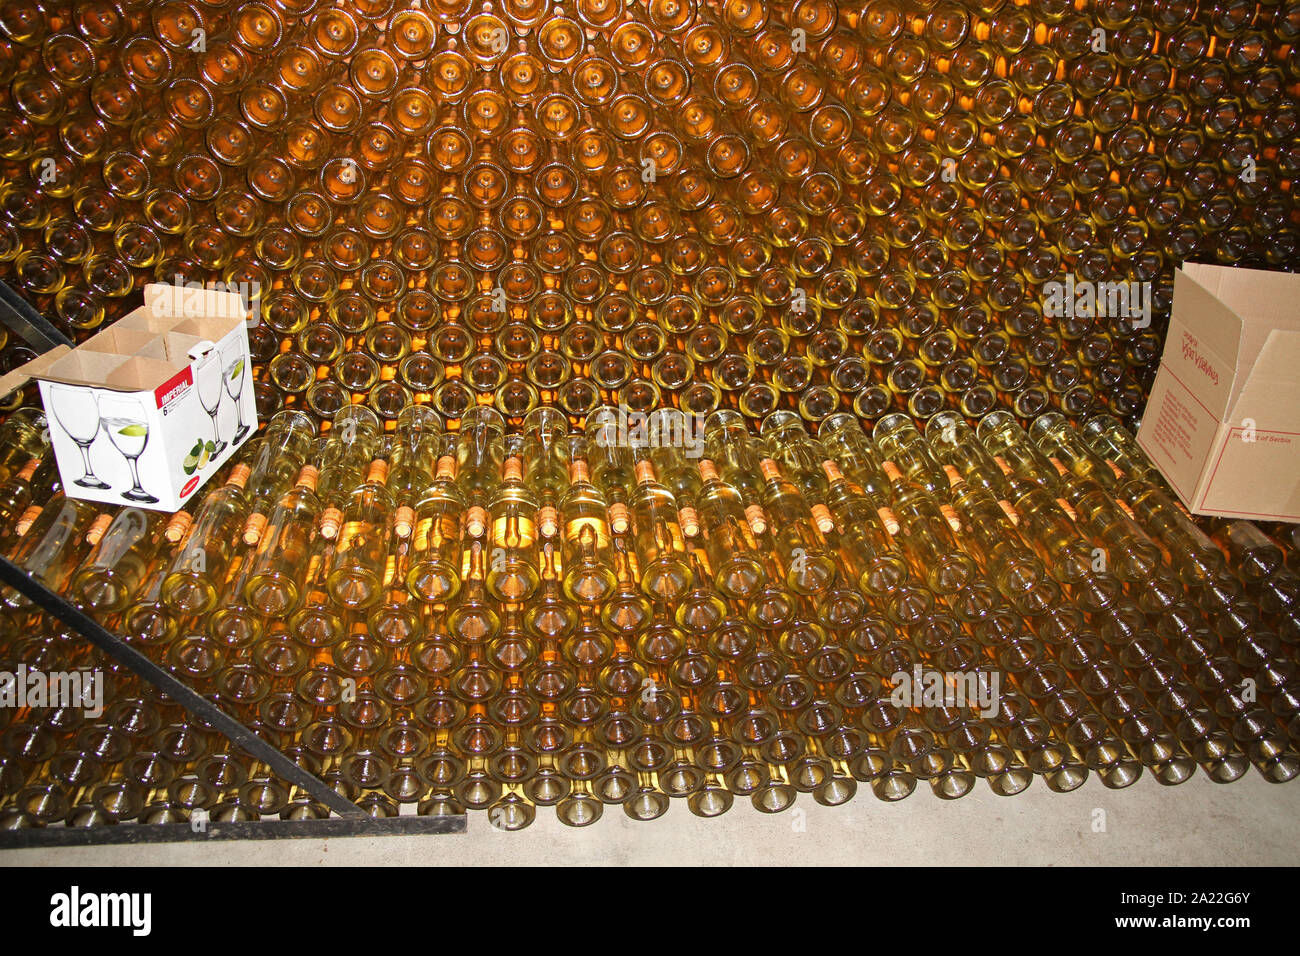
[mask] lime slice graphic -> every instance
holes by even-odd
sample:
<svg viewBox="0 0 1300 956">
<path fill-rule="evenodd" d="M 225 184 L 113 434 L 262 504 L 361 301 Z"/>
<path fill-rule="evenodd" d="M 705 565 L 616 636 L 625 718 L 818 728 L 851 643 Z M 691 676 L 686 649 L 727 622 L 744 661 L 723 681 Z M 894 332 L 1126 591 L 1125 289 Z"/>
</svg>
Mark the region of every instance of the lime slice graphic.
<svg viewBox="0 0 1300 956">
<path fill-rule="evenodd" d="M 243 359 L 239 359 L 235 364 L 231 370 L 229 376 L 232 381 L 238 378 L 242 374 L 244 367 L 244 363 Z"/>
<path fill-rule="evenodd" d="M 130 424 L 118 430 L 118 434 L 127 437 L 145 437 L 148 433 L 147 426 L 140 424 Z"/>
</svg>

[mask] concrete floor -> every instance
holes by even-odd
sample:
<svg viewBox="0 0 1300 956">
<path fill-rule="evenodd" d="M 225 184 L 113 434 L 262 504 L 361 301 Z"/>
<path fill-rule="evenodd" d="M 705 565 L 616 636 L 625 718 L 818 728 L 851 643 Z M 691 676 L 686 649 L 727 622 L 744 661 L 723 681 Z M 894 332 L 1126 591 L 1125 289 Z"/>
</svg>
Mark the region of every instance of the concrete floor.
<svg viewBox="0 0 1300 956">
<path fill-rule="evenodd" d="M 1052 794 L 1039 780 L 1017 797 L 995 797 L 981 782 L 971 794 L 952 803 L 936 799 L 925 785 L 899 804 L 883 804 L 863 790 L 846 806 L 825 809 L 803 795 L 792 810 L 770 817 L 739 801 L 724 817 L 698 819 L 678 800 L 659 821 L 633 823 L 615 806 L 588 829 L 561 826 L 551 810 L 541 809 L 532 827 L 514 834 L 496 831 L 483 813 L 471 813 L 467 835 L 282 841 L 270 856 L 265 842 L 224 842 L 5 851 L 0 854 L 0 866 L 245 865 L 496 865 L 731 865 L 735 864 L 872 865 L 1296 865 L 1300 850 L 1300 780 L 1279 786 L 1267 783 L 1253 772 L 1233 785 L 1216 785 L 1200 776 L 1178 787 L 1163 788 L 1148 775 L 1124 791 L 1109 791 L 1094 778 L 1072 794 Z"/>
</svg>

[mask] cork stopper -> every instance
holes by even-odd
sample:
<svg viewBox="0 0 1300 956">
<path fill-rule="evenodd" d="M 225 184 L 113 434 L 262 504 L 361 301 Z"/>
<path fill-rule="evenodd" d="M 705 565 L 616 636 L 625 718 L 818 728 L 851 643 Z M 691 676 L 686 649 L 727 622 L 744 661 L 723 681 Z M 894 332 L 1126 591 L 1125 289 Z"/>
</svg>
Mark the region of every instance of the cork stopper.
<svg viewBox="0 0 1300 956">
<path fill-rule="evenodd" d="M 1064 513 L 1069 517 L 1071 521 L 1078 521 L 1078 515 L 1067 500 L 1057 497 L 1055 501 Z"/>
<path fill-rule="evenodd" d="M 389 470 L 388 463 L 382 459 L 375 459 L 370 463 L 365 480 L 368 483 L 384 484 L 386 482 Z"/>
<path fill-rule="evenodd" d="M 828 480 L 833 483 L 843 479 L 843 475 L 841 470 L 835 462 L 826 459 L 822 464 L 823 470 Z"/>
<path fill-rule="evenodd" d="M 405 504 L 395 509 L 393 517 L 393 530 L 397 537 L 405 539 L 411 535 L 415 521 L 415 510 Z"/>
<path fill-rule="evenodd" d="M 776 462 L 770 459 L 764 459 L 760 461 L 760 471 L 764 480 L 774 480 L 780 478 L 780 471 Z"/>
<path fill-rule="evenodd" d="M 812 505 L 811 510 L 812 516 L 817 527 L 823 534 L 827 534 L 833 531 L 835 527 L 834 521 L 827 506 L 823 502 Z"/>
<path fill-rule="evenodd" d="M 30 529 L 43 510 L 43 505 L 33 504 L 24 510 L 15 527 L 15 531 L 19 537 L 24 536 Z"/>
<path fill-rule="evenodd" d="M 708 459 L 701 459 L 698 464 L 698 469 L 701 479 L 706 482 L 719 479 L 719 475 L 715 463 Z"/>
<path fill-rule="evenodd" d="M 1116 503 L 1127 516 L 1131 519 L 1136 520 L 1136 515 L 1128 504 L 1120 498 L 1115 498 Z"/>
<path fill-rule="evenodd" d="M 482 536 L 486 531 L 488 523 L 488 515 L 486 509 L 479 505 L 475 505 L 468 508 L 466 519 L 466 530 L 471 537 L 477 538 Z"/>
<path fill-rule="evenodd" d="M 256 545 L 264 532 L 268 522 L 268 516 L 259 512 L 254 512 L 248 517 L 243 530 L 243 539 L 246 545 Z"/>
<path fill-rule="evenodd" d="M 1049 460 L 1060 476 L 1065 476 L 1068 472 L 1068 470 L 1064 464 L 1058 459 L 1054 457 L 1049 458 Z"/>
<path fill-rule="evenodd" d="M 305 465 L 300 471 L 296 480 L 296 485 L 314 492 L 316 490 L 319 474 L 319 470 L 315 467 L 311 465 Z"/>
<path fill-rule="evenodd" d="M 1123 480 L 1127 478 L 1126 473 L 1114 462 L 1110 460 L 1106 460 L 1106 462 L 1116 479 Z"/>
<path fill-rule="evenodd" d="M 752 532 L 756 535 L 761 535 L 765 533 L 767 529 L 767 520 L 764 512 L 761 506 L 757 504 L 750 504 L 745 507 L 744 511 L 747 523 L 748 523 Z"/>
<path fill-rule="evenodd" d="M 1009 475 L 1012 470 L 1008 462 L 1002 456 L 994 456 L 994 461 L 995 463 L 1004 475 Z"/>
<path fill-rule="evenodd" d="M 166 540 L 174 544 L 182 540 L 188 532 L 193 522 L 193 515 L 186 511 L 178 511 L 172 515 L 164 531 L 164 536 Z"/>
<path fill-rule="evenodd" d="M 877 509 L 877 515 L 888 532 L 892 536 L 898 535 L 901 530 L 901 525 L 893 510 L 885 505 Z"/>
<path fill-rule="evenodd" d="M 97 516 L 87 530 L 85 537 L 85 541 L 92 546 L 97 545 L 107 531 L 111 524 L 113 519 L 112 514 L 104 513 Z"/>
<path fill-rule="evenodd" d="M 697 513 L 695 508 L 690 506 L 683 506 L 679 508 L 679 521 L 683 534 L 688 537 L 694 537 L 699 534 L 699 522 Z"/>
<path fill-rule="evenodd" d="M 246 486 L 247 481 L 250 475 L 250 469 L 248 465 L 242 463 L 234 466 L 231 471 L 226 481 L 226 485 L 236 487 L 242 489 Z"/>
<path fill-rule="evenodd" d="M 895 463 L 889 460 L 882 462 L 882 470 L 889 481 L 900 481 L 903 477 L 901 472 Z"/>
<path fill-rule="evenodd" d="M 569 465 L 569 475 L 571 483 L 588 482 L 590 481 L 589 467 L 587 462 L 582 459 L 574 458 Z"/>
<path fill-rule="evenodd" d="M 502 477 L 504 481 L 511 481 L 522 482 L 522 461 L 517 457 L 511 456 L 504 461 Z"/>
<path fill-rule="evenodd" d="M 436 465 L 435 476 L 438 479 L 445 479 L 449 480 L 454 479 L 456 472 L 456 462 L 454 457 L 449 455 L 444 455 L 439 458 Z"/>
<path fill-rule="evenodd" d="M 656 474 L 652 463 L 646 459 L 642 459 L 635 464 L 635 476 L 638 484 L 645 484 L 654 482 L 656 479 Z"/>
<path fill-rule="evenodd" d="M 951 505 L 945 504 L 940 504 L 939 509 L 945 520 L 954 533 L 961 533 L 962 529 L 962 524 L 959 517 Z"/>
<path fill-rule="evenodd" d="M 1019 516 L 1010 502 L 1004 499 L 998 499 L 998 505 L 1013 525 L 1018 526 L 1020 521 Z"/>
<path fill-rule="evenodd" d="M 338 507 L 328 506 L 321 512 L 320 523 L 320 532 L 322 537 L 331 540 L 337 536 L 343 521 L 343 513 Z"/>
<path fill-rule="evenodd" d="M 538 525 L 540 533 L 543 537 L 550 538 L 558 534 L 559 528 L 558 511 L 554 505 L 544 505 L 538 508 Z"/>
<path fill-rule="evenodd" d="M 954 488 L 965 483 L 964 479 L 952 464 L 944 464 L 943 470 L 949 482 L 950 487 Z"/>
<path fill-rule="evenodd" d="M 39 459 L 35 458 L 30 458 L 17 475 L 17 479 L 21 481 L 30 481 L 39 465 Z"/>
<path fill-rule="evenodd" d="M 607 506 L 611 529 L 617 534 L 626 534 L 631 527 L 630 514 L 627 505 L 621 502 L 616 502 Z"/>
</svg>

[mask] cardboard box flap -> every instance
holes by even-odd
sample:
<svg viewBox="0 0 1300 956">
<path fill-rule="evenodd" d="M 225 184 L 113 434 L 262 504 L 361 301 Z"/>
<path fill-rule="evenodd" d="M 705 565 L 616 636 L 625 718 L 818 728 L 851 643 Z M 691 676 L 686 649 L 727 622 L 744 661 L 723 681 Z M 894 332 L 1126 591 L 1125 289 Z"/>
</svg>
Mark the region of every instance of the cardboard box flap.
<svg viewBox="0 0 1300 956">
<path fill-rule="evenodd" d="M 171 316 L 161 316 L 155 315 L 145 308 L 138 308 L 119 319 L 111 328 L 124 330 L 129 329 L 149 332 L 156 335 L 165 333 L 171 330 L 178 322 L 184 320 Z"/>
<path fill-rule="evenodd" d="M 115 326 L 95 334 L 79 346 L 77 351 L 99 353 L 126 357 L 134 355 L 141 355 L 163 361 L 169 361 L 171 357 L 168 353 L 167 346 L 163 336 L 152 332 L 135 329 L 123 329 Z"/>
<path fill-rule="evenodd" d="M 187 318 L 177 322 L 169 331 L 169 336 L 186 336 L 196 340 L 220 341 L 237 325 L 244 320 L 237 318 Z"/>
<path fill-rule="evenodd" d="M 1167 368 L 1189 389 L 1211 414 L 1222 417 L 1229 406 L 1233 388 L 1243 321 L 1183 268 L 1175 272 L 1173 308 L 1160 368 Z"/>
<path fill-rule="evenodd" d="M 146 284 L 144 292 L 145 307 L 154 318 L 175 318 L 180 319 L 205 317 L 238 322 L 244 321 L 249 310 L 241 295 L 236 292 L 220 291 L 190 285 L 176 286 L 168 284 Z M 227 324 L 226 331 L 232 326 Z"/>
<path fill-rule="evenodd" d="M 135 356 L 126 359 L 105 378 L 104 387 L 125 391 L 153 391 L 177 374 L 178 367 L 173 363 L 140 356 Z M 181 362 L 181 368 L 189 362 Z"/>
<path fill-rule="evenodd" d="M 1187 263 L 1181 268 L 1198 284 L 1218 297 L 1247 323 L 1264 325 L 1270 328 L 1300 329 L 1300 311 L 1296 310 L 1297 298 L 1300 294 L 1300 274 L 1195 263 Z"/>
<path fill-rule="evenodd" d="M 0 397 L 7 395 L 38 377 L 54 362 L 73 351 L 70 346 L 60 345 L 0 377 Z"/>
<path fill-rule="evenodd" d="M 1300 433 L 1300 379 L 1296 375 L 1296 370 L 1300 365 L 1300 330 L 1275 329 L 1268 334 L 1252 369 L 1241 377 L 1246 379 L 1239 396 L 1231 409 L 1230 424 L 1240 424 L 1245 417 L 1254 420 L 1258 428 Z"/>
<path fill-rule="evenodd" d="M 87 387 L 105 387 L 109 376 L 129 357 L 122 355 L 77 349 L 70 351 L 44 369 L 37 378 L 54 383 Z"/>
<path fill-rule="evenodd" d="M 1295 307 L 1300 298 L 1300 275 L 1268 271 L 1196 264 L 1187 264 L 1184 268 L 1192 279 L 1216 297 L 1237 316 L 1240 323 L 1239 342 L 1236 351 L 1236 381 L 1230 396 L 1229 405 L 1235 402 L 1245 384 L 1247 373 L 1255 364 L 1270 332 L 1275 329 L 1300 330 L 1300 312 Z"/>
</svg>

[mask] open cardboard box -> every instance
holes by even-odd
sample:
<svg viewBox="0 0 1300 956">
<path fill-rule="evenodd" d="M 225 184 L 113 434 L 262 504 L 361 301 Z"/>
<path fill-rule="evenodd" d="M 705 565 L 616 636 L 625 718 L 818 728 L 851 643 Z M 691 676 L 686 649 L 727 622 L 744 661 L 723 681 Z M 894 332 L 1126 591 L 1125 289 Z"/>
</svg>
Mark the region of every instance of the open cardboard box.
<svg viewBox="0 0 1300 956">
<path fill-rule="evenodd" d="M 1300 522 L 1300 275 L 1189 263 L 1176 271 L 1170 325 L 1161 362 L 1136 438 L 1188 509 L 1196 514 Z"/>
<path fill-rule="evenodd" d="M 181 286 L 153 284 L 145 286 L 145 304 L 75 348 L 60 346 L 0 378 L 0 396 L 36 379 L 47 414 L 51 440 L 65 493 L 74 498 L 174 512 L 257 430 L 246 323 L 247 308 L 239 294 Z"/>
</svg>

